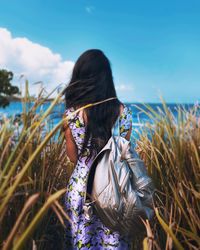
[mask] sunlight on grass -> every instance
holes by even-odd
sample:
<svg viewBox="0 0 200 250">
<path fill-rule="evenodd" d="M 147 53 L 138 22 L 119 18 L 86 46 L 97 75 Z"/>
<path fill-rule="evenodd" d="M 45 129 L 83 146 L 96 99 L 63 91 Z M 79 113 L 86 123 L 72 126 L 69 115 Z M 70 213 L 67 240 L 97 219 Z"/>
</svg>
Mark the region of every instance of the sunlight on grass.
<svg viewBox="0 0 200 250">
<path fill-rule="evenodd" d="M 153 239 L 153 246 L 148 249 L 200 249 L 200 240 L 199 236 L 200 230 L 200 107 L 198 104 L 187 112 L 182 106 L 177 107 L 178 111 L 178 115 L 176 118 L 163 101 L 163 110 L 153 110 L 150 106 L 146 105 L 144 107 L 146 114 L 151 117 L 152 123 L 146 123 L 137 141 L 137 150 L 142 158 L 145 162 L 149 173 L 152 177 L 156 186 L 157 193 L 155 201 L 157 219 L 152 223 Z M 146 248 L 146 239 L 143 244 Z"/>
<path fill-rule="evenodd" d="M 0 248 L 5 249 L 32 249 L 34 245 L 38 249 L 64 249 L 64 222 L 67 218 L 64 209 L 63 203 L 66 184 L 73 167 L 66 155 L 64 135 L 62 128 L 63 124 L 67 122 L 67 118 L 63 119 L 50 130 L 43 135 L 43 127 L 54 106 L 61 101 L 61 94 L 55 98 L 47 110 L 42 113 L 36 113 L 36 109 L 46 101 L 39 95 L 32 108 L 26 104 L 30 103 L 27 81 L 26 86 L 26 93 L 23 101 L 23 127 L 16 138 L 15 127 L 11 125 L 13 121 L 5 121 L 0 128 Z M 152 122 L 147 122 L 141 129 L 136 142 L 136 149 L 144 161 L 156 187 L 155 206 L 155 220 L 151 223 L 145 221 L 146 232 L 142 233 L 133 243 L 133 249 L 200 249 L 200 243 L 200 124 L 200 110 L 198 104 L 188 111 L 181 107 L 177 107 L 179 116 L 175 117 L 163 101 L 163 109 L 153 110 L 149 105 L 144 105 L 144 108 L 137 107 L 148 115 Z M 91 103 L 83 108 L 92 107 Z"/>
</svg>

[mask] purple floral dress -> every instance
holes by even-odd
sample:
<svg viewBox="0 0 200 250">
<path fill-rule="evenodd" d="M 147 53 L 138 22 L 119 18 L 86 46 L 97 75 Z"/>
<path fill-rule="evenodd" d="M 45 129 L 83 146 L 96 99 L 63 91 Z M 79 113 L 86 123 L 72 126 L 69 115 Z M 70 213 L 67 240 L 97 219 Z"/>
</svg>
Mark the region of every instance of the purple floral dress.
<svg viewBox="0 0 200 250">
<path fill-rule="evenodd" d="M 123 236 L 123 237 L 117 232 L 111 232 L 101 221 L 97 215 L 93 215 L 93 217 L 89 220 L 85 218 L 83 210 L 83 203 L 84 195 L 86 188 L 86 180 L 93 158 L 94 160 L 95 154 L 86 165 L 86 160 L 88 153 L 87 147 L 86 150 L 80 158 L 77 163 L 71 176 L 67 187 L 67 191 L 65 199 L 65 208 L 68 215 L 71 221 L 66 221 L 66 249 L 97 250 L 102 250 L 106 249 L 111 250 L 127 250 L 131 248 L 131 243 L 129 239 Z M 72 115 L 69 120 L 69 125 L 76 144 L 79 152 L 80 152 L 84 139 L 85 129 L 84 122 L 81 116 L 76 114 L 73 118 Z M 124 110 L 120 117 L 119 121 L 120 135 L 125 137 L 131 125 L 132 121 L 132 114 L 131 110 L 128 106 L 124 105 Z M 70 115 L 75 109 L 71 108 L 66 110 L 66 116 Z"/>
</svg>

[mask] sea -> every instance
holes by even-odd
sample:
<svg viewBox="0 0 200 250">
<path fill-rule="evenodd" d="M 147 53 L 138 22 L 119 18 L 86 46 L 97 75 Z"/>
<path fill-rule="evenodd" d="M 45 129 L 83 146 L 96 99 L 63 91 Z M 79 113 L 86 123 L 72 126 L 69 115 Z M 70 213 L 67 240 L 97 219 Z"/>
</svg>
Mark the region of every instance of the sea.
<svg viewBox="0 0 200 250">
<path fill-rule="evenodd" d="M 143 127 L 146 122 L 153 122 L 151 118 L 147 115 L 148 111 L 147 105 L 148 106 L 152 109 L 152 110 L 162 112 L 163 110 L 163 104 L 161 103 L 144 103 L 146 104 L 138 103 L 124 103 L 131 108 L 132 112 L 132 118 L 133 124 L 132 122 L 133 127 L 132 132 L 132 137 L 138 137 L 141 127 Z M 20 115 L 23 111 L 23 106 L 21 102 L 12 102 L 5 108 L 0 107 L 0 123 L 3 118 L 11 118 L 15 119 L 15 117 L 19 117 Z M 48 124 L 48 128 L 50 129 L 58 123 L 61 119 L 65 111 L 65 107 L 64 102 L 63 102 L 56 105 L 49 116 L 47 122 L 52 125 L 50 127 Z M 188 104 L 166 103 L 166 105 L 175 117 L 177 117 L 178 113 L 178 107 L 181 107 L 180 106 L 186 110 L 189 110 L 195 106 L 196 106 L 200 107 L 198 103 L 192 104 Z M 37 110 L 38 113 L 42 113 L 46 111 L 52 102 L 45 102 L 44 104 L 40 106 Z M 30 107 L 34 104 L 33 102 L 28 104 L 30 109 Z"/>
</svg>

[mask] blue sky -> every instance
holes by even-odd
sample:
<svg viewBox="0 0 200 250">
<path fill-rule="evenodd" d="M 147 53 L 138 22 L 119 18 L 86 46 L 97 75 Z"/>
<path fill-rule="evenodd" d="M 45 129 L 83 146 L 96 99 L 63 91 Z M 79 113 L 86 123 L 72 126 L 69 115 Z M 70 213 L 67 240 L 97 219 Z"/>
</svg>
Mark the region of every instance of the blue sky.
<svg viewBox="0 0 200 250">
<path fill-rule="evenodd" d="M 164 1 L 156 0 L 127 1 L 111 0 L 61 0 L 57 1 L 49 0 L 28 0 L 0 0 L 0 28 L 4 28 L 0 36 L 0 51 L 4 59 L 0 60 L 0 68 L 7 67 L 18 74 L 23 73 L 33 82 L 39 80 L 46 82 L 47 86 L 55 86 L 60 81 L 65 82 L 65 69 L 69 78 L 73 64 L 81 53 L 90 48 L 97 48 L 102 49 L 111 61 L 113 73 L 118 95 L 122 101 L 158 102 L 160 94 L 169 102 L 194 102 L 200 99 L 200 1 L 196 0 L 187 1 L 183 0 Z M 56 69 L 52 74 L 52 66 Z M 36 66 L 40 67 L 40 71 Z"/>
</svg>

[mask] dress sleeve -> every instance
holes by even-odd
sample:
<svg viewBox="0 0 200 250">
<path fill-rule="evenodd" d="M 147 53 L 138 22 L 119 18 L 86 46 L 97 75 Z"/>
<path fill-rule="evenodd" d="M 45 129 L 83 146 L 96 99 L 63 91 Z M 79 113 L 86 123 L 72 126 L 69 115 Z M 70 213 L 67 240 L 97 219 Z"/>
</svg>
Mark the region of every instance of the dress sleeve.
<svg viewBox="0 0 200 250">
<path fill-rule="evenodd" d="M 132 124 L 132 112 L 131 108 L 126 105 L 124 105 L 124 108 L 122 113 L 119 119 L 120 133 L 121 136 L 124 137 L 125 137 L 130 128 Z"/>
<path fill-rule="evenodd" d="M 70 109 L 66 109 L 65 114 L 68 119 L 68 125 L 71 130 L 72 135 L 79 150 L 81 149 L 84 139 L 85 128 L 83 120 L 78 114 L 74 114 L 75 110 L 74 108 L 68 108 Z"/>
</svg>

